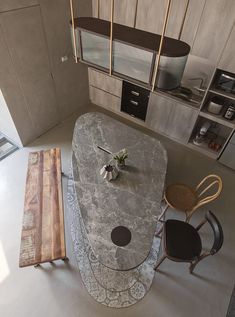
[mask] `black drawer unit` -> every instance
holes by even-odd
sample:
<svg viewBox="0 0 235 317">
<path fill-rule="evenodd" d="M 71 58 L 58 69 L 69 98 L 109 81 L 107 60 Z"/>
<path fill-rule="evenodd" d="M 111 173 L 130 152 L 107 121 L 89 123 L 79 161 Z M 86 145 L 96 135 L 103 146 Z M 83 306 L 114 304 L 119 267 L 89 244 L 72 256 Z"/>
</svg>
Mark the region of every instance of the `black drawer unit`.
<svg viewBox="0 0 235 317">
<path fill-rule="evenodd" d="M 149 100 L 150 92 L 150 91 L 146 89 L 125 81 L 123 81 L 122 94 L 121 111 L 129 114 L 134 117 L 138 118 L 144 121 L 145 121 L 147 110 Z"/>
</svg>

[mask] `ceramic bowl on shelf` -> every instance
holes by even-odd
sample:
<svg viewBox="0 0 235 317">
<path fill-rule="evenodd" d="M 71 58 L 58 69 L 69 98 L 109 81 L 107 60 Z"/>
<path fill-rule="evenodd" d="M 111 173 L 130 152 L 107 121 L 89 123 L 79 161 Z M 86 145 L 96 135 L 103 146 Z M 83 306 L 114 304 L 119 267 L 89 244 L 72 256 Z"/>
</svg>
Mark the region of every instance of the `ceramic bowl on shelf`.
<svg viewBox="0 0 235 317">
<path fill-rule="evenodd" d="M 209 102 L 207 107 L 207 111 L 213 114 L 219 115 L 220 114 L 223 107 L 223 99 L 217 97 L 213 97 Z"/>
</svg>

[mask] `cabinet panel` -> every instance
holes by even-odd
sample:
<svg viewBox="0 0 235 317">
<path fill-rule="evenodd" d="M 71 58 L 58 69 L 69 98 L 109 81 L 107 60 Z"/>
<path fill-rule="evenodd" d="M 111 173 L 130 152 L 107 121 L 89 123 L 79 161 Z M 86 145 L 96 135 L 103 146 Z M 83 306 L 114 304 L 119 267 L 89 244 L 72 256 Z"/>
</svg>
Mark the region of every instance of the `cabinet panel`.
<svg viewBox="0 0 235 317">
<path fill-rule="evenodd" d="M 8 11 L 18 9 L 27 7 L 31 6 L 36 5 L 38 4 L 38 0 L 4 0 L 0 1 L 0 12 Z"/>
<path fill-rule="evenodd" d="M 99 3 L 100 3 L 99 6 L 99 12 L 100 16 L 99 18 L 101 19 L 110 21 L 110 14 L 111 6 L 110 8 L 111 1 L 109 0 L 100 0 Z"/>
<path fill-rule="evenodd" d="M 148 126 L 158 132 L 162 133 L 180 141 L 186 143 L 190 136 L 197 117 L 197 111 L 182 104 L 156 94 L 151 94 L 148 110 L 146 122 Z"/>
<path fill-rule="evenodd" d="M 186 42 L 187 43 L 191 46 L 193 44 L 197 31 L 200 21 L 201 16 L 206 2 L 206 0 L 190 0 L 185 20 L 184 25 L 181 36 L 181 40 Z"/>
<path fill-rule="evenodd" d="M 58 122 L 58 117 L 57 104 L 54 83 L 51 74 L 48 51 L 42 24 L 41 13 L 39 6 L 35 6 L 28 8 L 6 12 L 1 14 L 1 23 L 3 32 L 12 60 L 27 106 L 28 112 L 33 125 L 33 130 L 37 136 L 48 130 Z M 25 122 L 22 124 L 30 124 Z"/>
<path fill-rule="evenodd" d="M 42 25 L 41 13 L 39 6 L 6 12 L 1 14 L 1 22 L 3 33 L 12 56 L 15 68 L 21 80 L 30 82 L 37 78 L 41 78 L 42 74 L 50 72 L 50 67 L 47 46 Z"/>
<path fill-rule="evenodd" d="M 234 22 L 235 16 L 235 0 L 207 0 L 201 19 L 199 27 L 196 36 L 192 51 L 192 54 L 202 57 L 207 58 L 212 62 L 217 62 L 220 55 L 225 45 L 229 35 Z"/>
<path fill-rule="evenodd" d="M 121 100 L 120 98 L 105 92 L 99 89 L 98 89 L 91 86 L 89 87 L 90 97 L 91 102 L 107 109 L 116 112 L 120 112 Z"/>
<path fill-rule="evenodd" d="M 115 8 L 114 15 L 114 22 L 132 27 L 134 26 L 135 15 L 136 5 L 137 0 L 123 0 L 121 1 L 115 1 L 114 10 Z"/>
<path fill-rule="evenodd" d="M 235 73 L 235 56 L 234 52 L 235 34 L 235 25 L 234 25 L 231 33 L 228 39 L 228 41 L 222 54 L 219 64 L 219 68 Z"/>
<path fill-rule="evenodd" d="M 98 5 L 99 1 L 97 0 L 92 0 L 92 16 L 98 18 Z"/>
<path fill-rule="evenodd" d="M 231 143 L 227 143 L 229 144 L 227 145 L 219 160 L 219 162 L 235 170 L 235 145 Z"/>
<path fill-rule="evenodd" d="M 88 69 L 89 79 L 89 85 L 93 86 L 100 89 L 108 92 L 119 97 L 121 97 L 122 93 L 122 81 L 110 76 L 103 73 L 97 71 L 91 68 Z"/>
<path fill-rule="evenodd" d="M 15 70 L 9 51 L 7 47 L 6 42 L 3 36 L 2 29 L 0 29 L 0 88 L 4 97 L 10 113 L 15 125 L 21 140 L 24 145 L 33 139 L 37 136 L 34 130 L 33 124 L 30 117 L 25 99 L 18 79 Z"/>
<path fill-rule="evenodd" d="M 167 132 L 166 134 L 173 138 L 185 143 L 187 143 L 190 137 L 195 123 L 197 118 L 197 111 L 182 104 L 173 102 L 171 111 L 170 116 L 167 127 Z"/>
<path fill-rule="evenodd" d="M 133 27 L 134 25 L 135 16 L 136 2 L 138 0 L 123 0 L 119 1 L 114 1 L 114 22 L 116 23 L 125 25 Z M 109 0 L 100 0 L 100 18 L 106 20 L 110 21 L 110 9 L 111 9 L 110 5 L 111 1 Z M 97 1 L 93 1 L 93 13 L 97 18 Z"/>
<path fill-rule="evenodd" d="M 37 135 L 40 135 L 58 123 L 58 115 L 57 104 L 54 85 L 51 75 L 49 74 L 43 76 L 40 80 L 33 81 L 29 83 L 23 83 L 22 86 L 28 105 L 30 105 L 30 114 L 33 119 L 34 124 L 34 128 L 36 131 Z"/>
<path fill-rule="evenodd" d="M 136 28 L 142 29 L 151 32 L 161 34 L 163 26 L 164 18 L 167 5 L 167 1 L 157 0 L 138 0 L 138 6 L 137 15 Z M 186 6 L 186 0 L 173 0 L 171 5 L 170 12 L 169 20 L 166 31 L 166 36 L 178 38 L 179 33 Z"/>
<path fill-rule="evenodd" d="M 151 93 L 149 102 L 147 115 L 146 119 L 146 123 L 148 127 L 158 132 L 166 134 L 167 132 L 168 121 L 172 110 L 172 105 L 170 101 L 169 103 L 169 99 L 163 97 L 156 94 Z"/>
</svg>

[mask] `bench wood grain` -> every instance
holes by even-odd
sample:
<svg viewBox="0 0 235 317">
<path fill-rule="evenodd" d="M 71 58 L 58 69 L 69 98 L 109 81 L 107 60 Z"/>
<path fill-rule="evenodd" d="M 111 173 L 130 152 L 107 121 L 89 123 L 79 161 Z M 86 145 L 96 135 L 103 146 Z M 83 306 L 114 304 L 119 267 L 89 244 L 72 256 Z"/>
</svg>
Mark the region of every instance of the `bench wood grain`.
<svg viewBox="0 0 235 317">
<path fill-rule="evenodd" d="M 66 258 L 66 254 L 64 230 L 64 220 L 62 195 L 61 172 L 61 156 L 60 149 L 57 148 L 43 151 L 33 152 L 29 153 L 28 169 L 26 183 L 24 211 L 21 241 L 19 266 L 22 267 L 39 264 L 45 262 L 50 262 L 54 260 Z"/>
</svg>

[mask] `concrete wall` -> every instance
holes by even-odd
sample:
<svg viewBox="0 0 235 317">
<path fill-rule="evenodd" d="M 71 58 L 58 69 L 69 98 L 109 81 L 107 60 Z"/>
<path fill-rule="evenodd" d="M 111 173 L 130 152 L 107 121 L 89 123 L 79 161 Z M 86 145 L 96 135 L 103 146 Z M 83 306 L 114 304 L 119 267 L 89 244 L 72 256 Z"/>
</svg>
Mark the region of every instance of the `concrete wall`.
<svg viewBox="0 0 235 317">
<path fill-rule="evenodd" d="M 75 64 L 72 53 L 69 25 L 70 15 L 69 0 L 6 0 L 0 2 L 0 87 L 23 146 L 54 126 L 81 107 L 85 106 L 88 101 L 88 88 L 87 67 L 81 64 Z M 91 15 L 91 0 L 78 0 L 75 9 L 77 15 Z M 61 57 L 66 55 L 69 59 L 62 64 Z"/>
</svg>

